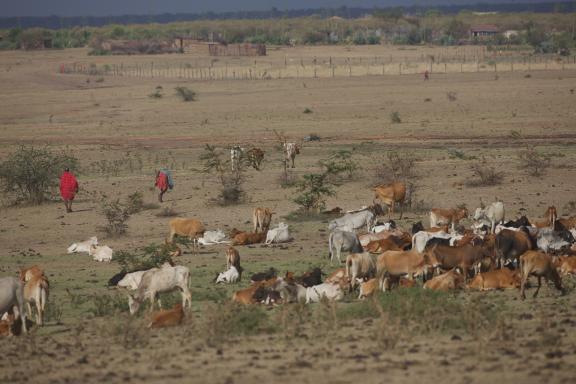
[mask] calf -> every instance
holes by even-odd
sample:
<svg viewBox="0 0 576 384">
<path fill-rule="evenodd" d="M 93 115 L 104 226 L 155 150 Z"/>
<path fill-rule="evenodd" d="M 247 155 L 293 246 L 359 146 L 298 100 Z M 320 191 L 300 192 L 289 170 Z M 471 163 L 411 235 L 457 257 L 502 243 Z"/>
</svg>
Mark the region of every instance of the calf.
<svg viewBox="0 0 576 384">
<path fill-rule="evenodd" d="M 99 246 L 91 245 L 89 255 L 92 256 L 95 261 L 102 262 L 111 262 L 113 255 L 113 250 L 109 247 L 105 245 L 106 246 Z"/>
<path fill-rule="evenodd" d="M 360 284 L 360 290 L 358 298 L 361 299 L 371 296 L 376 292 L 378 291 L 379 287 L 379 282 L 377 278 L 373 278 L 369 280 L 361 283 Z"/>
<path fill-rule="evenodd" d="M 13 311 L 15 306 L 17 308 L 19 316 L 21 320 L 24 333 L 27 333 L 26 315 L 24 309 L 24 302 L 25 304 L 23 289 L 24 291 L 24 283 L 14 277 L 2 277 L 0 280 L 0 314 Z"/>
<path fill-rule="evenodd" d="M 23 292 L 25 301 L 26 301 L 29 316 L 32 317 L 32 313 L 31 302 L 36 306 L 36 322 L 39 326 L 43 326 L 45 307 L 48 299 L 49 291 L 49 283 L 47 278 L 43 274 L 34 276 L 25 283 Z"/>
<path fill-rule="evenodd" d="M 531 275 L 537 276 L 538 280 L 538 286 L 533 296 L 535 298 L 537 295 L 541 286 L 541 279 L 543 276 L 547 280 L 552 280 L 556 288 L 564 294 L 564 289 L 559 275 L 556 269 L 554 268 L 551 256 L 541 251 L 529 251 L 520 256 L 519 261 L 519 268 L 521 276 L 521 298 L 525 300 L 525 286 L 528 279 Z"/>
<path fill-rule="evenodd" d="M 181 303 L 177 303 L 172 309 L 166 310 L 160 310 L 151 314 L 151 321 L 148 326 L 148 328 L 160 328 L 174 326 L 181 324 L 184 316 L 183 308 Z"/>
<path fill-rule="evenodd" d="M 426 282 L 422 288 L 439 291 L 447 291 L 459 289 L 462 289 L 464 285 L 464 276 L 455 269 L 451 270 L 438 276 L 436 276 Z"/>
<path fill-rule="evenodd" d="M 507 268 L 494 270 L 477 274 L 467 286 L 468 289 L 476 289 L 481 291 L 499 289 L 505 289 L 520 288 L 520 277 L 518 273 Z"/>
<path fill-rule="evenodd" d="M 73 253 L 79 253 L 84 252 L 89 253 L 92 245 L 98 245 L 98 242 L 97 237 L 94 236 L 89 239 L 82 242 L 74 243 L 68 247 L 67 252 L 68 254 Z"/>
<path fill-rule="evenodd" d="M 0 321 L 0 336 L 11 336 L 13 335 L 12 331 L 12 327 L 15 320 L 13 314 L 9 314 L 5 317 L 7 318 L 2 318 Z"/>
<path fill-rule="evenodd" d="M 453 209 L 445 209 L 433 208 L 430 213 L 430 227 L 436 227 L 440 224 L 446 224 L 451 225 L 452 231 L 454 231 L 457 224 L 463 219 L 468 217 L 468 211 L 464 206 L 463 208 Z"/>
<path fill-rule="evenodd" d="M 241 245 L 245 245 L 256 244 L 264 242 L 266 238 L 266 232 L 256 233 L 243 232 L 239 232 L 233 236 L 232 245 L 234 246 Z"/>
<path fill-rule="evenodd" d="M 232 265 L 228 270 L 219 274 L 215 280 L 216 284 L 221 283 L 236 283 L 239 279 L 239 272 L 236 267 Z"/>
<path fill-rule="evenodd" d="M 352 254 L 347 257 L 346 262 L 346 276 L 350 281 L 350 288 L 353 289 L 356 283 L 356 279 L 369 279 L 375 276 L 376 272 L 376 263 L 374 258 L 371 254 L 367 253 L 361 253 L 359 254 Z"/>
<path fill-rule="evenodd" d="M 323 283 L 318 285 L 306 288 L 306 304 L 320 302 L 324 298 L 330 301 L 339 301 L 343 299 L 344 293 L 340 285 L 325 283 Z"/>
</svg>

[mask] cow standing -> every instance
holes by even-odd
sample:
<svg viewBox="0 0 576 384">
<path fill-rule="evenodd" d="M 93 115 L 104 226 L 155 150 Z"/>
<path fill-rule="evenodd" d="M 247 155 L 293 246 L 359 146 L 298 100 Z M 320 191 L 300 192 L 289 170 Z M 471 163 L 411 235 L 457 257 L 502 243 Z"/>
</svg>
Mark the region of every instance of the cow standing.
<svg viewBox="0 0 576 384">
<path fill-rule="evenodd" d="M 287 167 L 289 163 L 291 160 L 291 168 L 295 168 L 294 160 L 295 160 L 296 155 L 300 154 L 300 146 L 296 143 L 285 143 L 283 144 L 284 154 L 284 160 Z"/>
</svg>

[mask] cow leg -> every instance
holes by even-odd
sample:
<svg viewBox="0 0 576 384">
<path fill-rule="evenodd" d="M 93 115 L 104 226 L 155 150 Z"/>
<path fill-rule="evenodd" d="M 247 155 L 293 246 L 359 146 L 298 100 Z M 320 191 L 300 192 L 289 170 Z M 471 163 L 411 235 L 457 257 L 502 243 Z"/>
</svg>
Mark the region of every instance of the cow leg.
<svg viewBox="0 0 576 384">
<path fill-rule="evenodd" d="M 534 292 L 533 298 L 536 298 L 541 287 L 541 276 L 538 276 L 538 286 L 535 293 Z"/>
<path fill-rule="evenodd" d="M 400 213 L 400 220 L 402 219 L 403 215 L 403 209 L 404 203 L 402 202 L 399 203 Z"/>
</svg>

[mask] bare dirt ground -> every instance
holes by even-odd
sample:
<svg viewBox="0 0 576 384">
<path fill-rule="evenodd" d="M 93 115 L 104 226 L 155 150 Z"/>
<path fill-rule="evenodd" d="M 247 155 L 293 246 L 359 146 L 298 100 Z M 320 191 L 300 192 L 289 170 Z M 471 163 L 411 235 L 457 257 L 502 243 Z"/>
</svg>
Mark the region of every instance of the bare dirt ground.
<svg viewBox="0 0 576 384">
<path fill-rule="evenodd" d="M 96 315 L 94 297 L 106 295 L 124 300 L 124 294 L 105 288 L 106 281 L 119 269 L 118 264 L 97 264 L 85 255 L 66 255 L 68 244 L 97 234 L 115 250 L 128 250 L 165 239 L 168 219 L 155 216 L 161 208 L 144 211 L 130 218 L 128 236 L 106 240 L 96 229 L 105 223 L 98 204 L 98 194 L 123 197 L 140 190 L 148 203 L 157 200 L 153 187 L 155 170 L 165 165 L 174 170 L 176 186 L 163 203 L 185 216 L 200 218 L 211 229 L 250 228 L 251 210 L 256 206 L 275 207 L 275 223 L 296 209 L 294 189 L 280 187 L 281 159 L 273 129 L 296 141 L 314 132 L 322 141 L 305 143 L 294 172 L 300 175 L 318 170 L 318 161 L 338 149 L 350 149 L 360 166 L 357 177 L 337 188 L 337 195 L 328 200 L 328 207 L 356 208 L 371 203 L 375 169 L 392 149 L 416 156 L 417 196 L 426 206 L 451 207 L 463 203 L 472 209 L 497 197 L 504 201 L 510 219 L 522 208 L 531 217 L 540 217 L 548 205 L 555 205 L 561 214 L 572 214 L 567 203 L 574 202 L 576 146 L 576 70 L 499 73 L 434 74 L 427 83 L 418 75 L 293 80 L 195 81 L 68 75 L 58 74 L 59 64 L 75 61 L 105 63 L 146 61 L 149 57 L 87 57 L 84 50 L 36 52 L 0 52 L 0 160 L 24 143 L 69 150 L 79 158 L 84 171 L 79 175 L 81 189 L 70 215 L 59 201 L 39 206 L 10 206 L 7 195 L 0 216 L 0 276 L 14 275 L 21 266 L 37 264 L 45 268 L 51 283 L 49 324 L 26 337 L 5 339 L 0 368 L 0 382 L 208 382 L 249 383 L 257 381 L 289 382 L 413 382 L 420 379 L 462 383 L 513 382 L 571 383 L 576 379 L 575 296 L 573 291 L 564 296 L 545 286 L 536 300 L 519 301 L 517 291 L 444 295 L 442 303 L 456 303 L 461 324 L 428 328 L 422 318 L 437 319 L 447 307 L 402 322 L 380 315 L 333 315 L 357 306 L 353 294 L 335 308 L 323 305 L 313 308 L 309 321 L 289 322 L 285 309 L 262 310 L 272 328 L 241 335 L 208 320 L 215 302 L 226 302 L 235 289 L 248 285 L 247 278 L 235 287 L 215 287 L 211 279 L 224 268 L 223 246 L 204 247 L 198 257 L 186 252 L 177 262 L 191 268 L 193 307 L 182 327 L 157 331 L 145 330 L 146 316 L 131 319 L 125 311 Z M 267 152 L 263 171 L 248 171 L 248 203 L 224 208 L 209 203 L 219 187 L 213 178 L 202 175 L 199 157 L 205 144 L 227 146 L 235 143 L 260 146 Z M 240 247 L 246 275 L 271 267 L 299 272 L 321 265 L 328 273 L 326 221 L 289 222 L 295 241 L 283 248 Z M 280 57 L 406 54 L 377 46 L 350 52 L 341 47 L 320 47 L 269 52 Z M 552 156 L 552 165 L 542 178 L 531 177 L 518 168 L 517 152 L 530 146 Z M 503 184 L 492 187 L 466 187 L 471 165 L 482 159 L 504 172 Z M 174 87 L 182 85 L 195 89 L 199 100 L 185 104 L 175 96 Z M 426 215 L 408 212 L 399 224 L 406 228 Z M 155 62 L 181 60 L 176 56 L 154 57 Z M 463 152 L 468 160 L 450 156 L 452 148 Z M 398 112 L 402 123 L 391 123 L 390 113 Z M 163 98 L 148 97 L 161 85 Z M 474 318 L 490 311 L 496 317 Z"/>
</svg>

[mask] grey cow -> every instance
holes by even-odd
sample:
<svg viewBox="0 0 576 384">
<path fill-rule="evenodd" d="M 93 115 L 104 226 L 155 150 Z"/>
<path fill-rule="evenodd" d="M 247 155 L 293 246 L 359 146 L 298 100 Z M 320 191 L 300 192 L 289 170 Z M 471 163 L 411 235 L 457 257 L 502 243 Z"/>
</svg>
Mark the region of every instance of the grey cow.
<svg viewBox="0 0 576 384">
<path fill-rule="evenodd" d="M 369 210 L 363 210 L 361 211 L 352 213 L 348 213 L 345 215 L 337 219 L 335 219 L 329 222 L 329 230 L 332 231 L 336 229 L 347 231 L 353 231 L 362 228 L 364 225 L 369 233 L 373 226 L 376 218 L 375 214 Z"/>
<path fill-rule="evenodd" d="M 15 277 L 4 277 L 0 279 L 0 317 L 5 313 L 12 310 L 16 306 L 18 309 L 19 315 L 22 322 L 22 328 L 25 333 L 27 333 L 26 318 L 26 314 L 24 304 L 23 283 Z"/>
<path fill-rule="evenodd" d="M 329 234 L 329 254 L 331 263 L 332 265 L 333 261 L 335 252 L 339 263 L 341 263 L 341 251 L 347 251 L 351 253 L 362 253 L 363 249 L 361 245 L 357 235 L 352 232 L 337 230 L 335 230 Z"/>
</svg>

